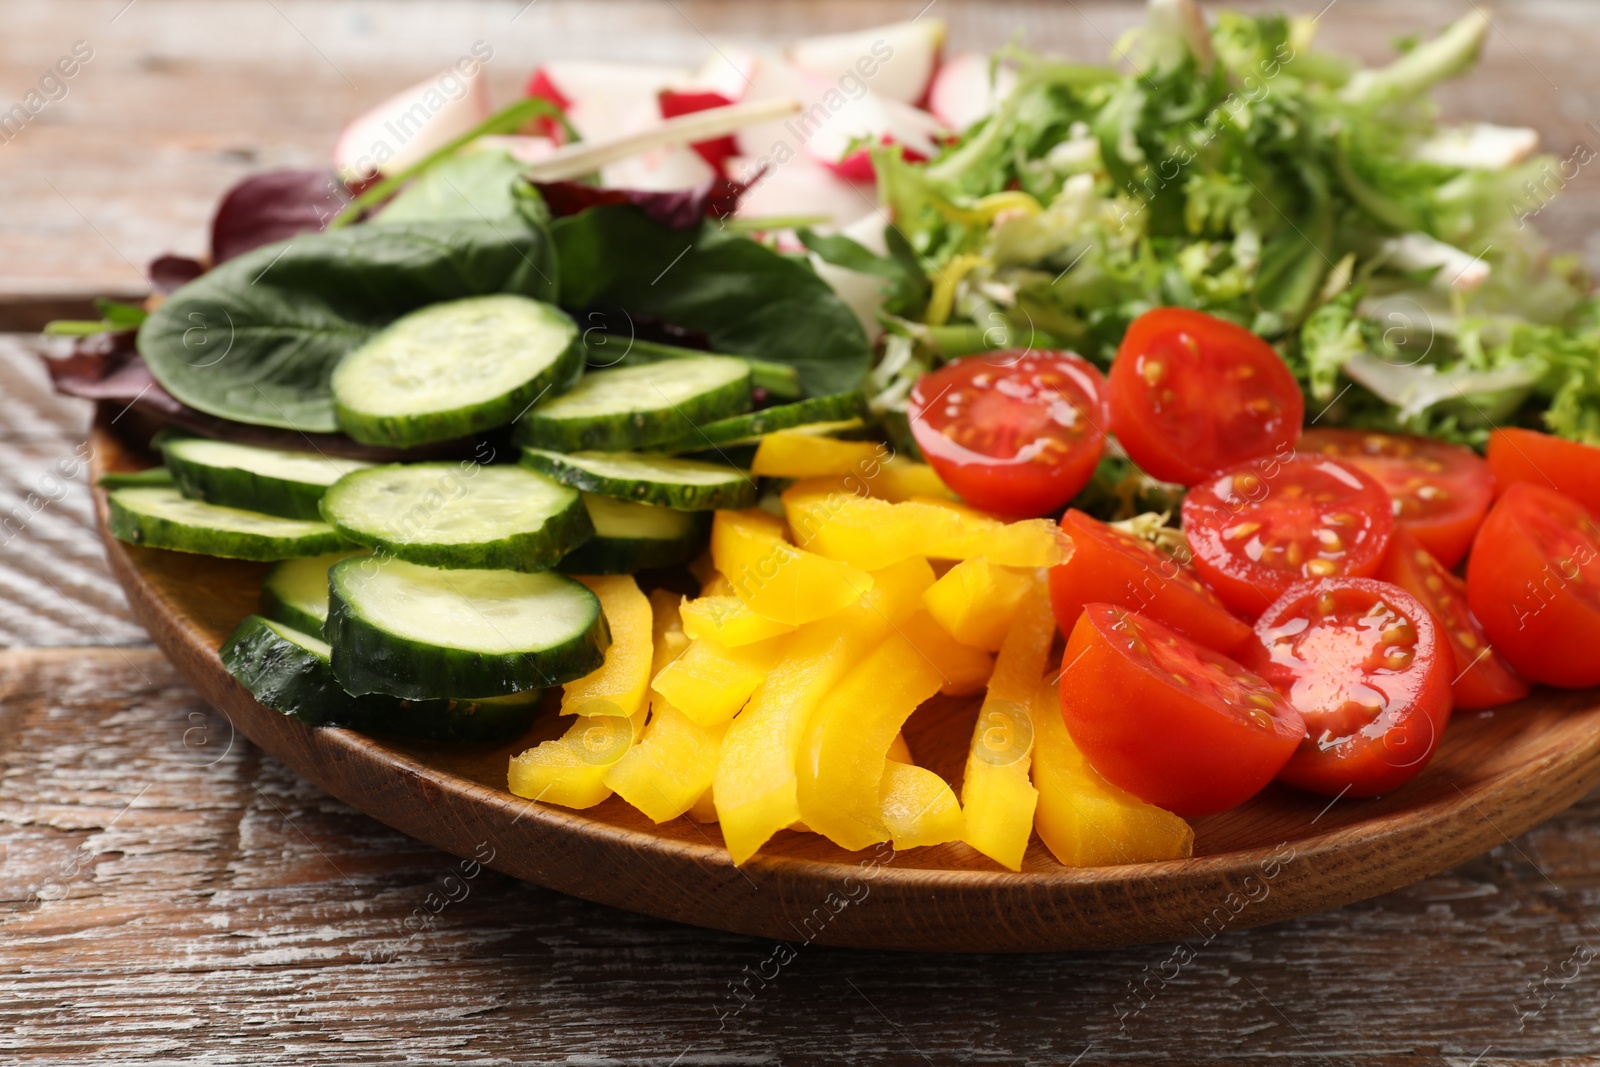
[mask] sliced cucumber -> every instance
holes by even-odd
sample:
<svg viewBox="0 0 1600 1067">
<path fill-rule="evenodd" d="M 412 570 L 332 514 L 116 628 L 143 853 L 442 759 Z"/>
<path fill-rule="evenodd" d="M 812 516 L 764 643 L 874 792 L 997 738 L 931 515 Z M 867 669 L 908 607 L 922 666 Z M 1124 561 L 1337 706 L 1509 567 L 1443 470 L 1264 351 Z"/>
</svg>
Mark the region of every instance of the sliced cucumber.
<svg viewBox="0 0 1600 1067">
<path fill-rule="evenodd" d="M 567 455 L 531 448 L 523 448 L 523 463 L 572 487 L 611 498 L 690 511 L 745 508 L 755 501 L 758 494 L 756 483 L 746 471 L 723 465 L 649 453 L 620 453 L 580 452 Z"/>
<path fill-rule="evenodd" d="M 619 366 L 630 366 L 665 360 L 678 360 L 698 358 L 707 354 L 703 351 L 590 329 L 583 331 L 590 364 L 598 369 Z M 800 398 L 803 394 L 795 366 L 744 356 L 735 356 L 751 366 L 753 388 L 763 389 L 771 396 L 783 399 Z"/>
<path fill-rule="evenodd" d="M 343 358 L 332 374 L 331 387 L 339 425 L 352 437 L 365 443 L 407 446 L 463 436 L 509 423 L 549 390 L 562 388 L 582 366 L 583 350 L 575 323 L 558 308 L 523 296 L 493 294 L 432 305 L 402 317 Z"/>
<path fill-rule="evenodd" d="M 548 572 L 522 573 L 499 570 L 443 570 L 374 556 L 337 563 L 329 572 L 330 610 L 325 630 L 333 647 L 332 662 L 341 685 L 352 694 L 380 693 L 421 700 L 449 692 L 499 696 L 561 684 L 591 673 L 601 665 L 611 638 L 596 595 L 572 579 Z"/>
<path fill-rule="evenodd" d="M 175 486 L 176 482 L 168 469 L 163 466 L 134 472 L 108 472 L 101 475 L 96 484 L 99 488 L 110 489 L 141 487 L 152 487 Z"/>
<path fill-rule="evenodd" d="M 529 446 L 566 451 L 588 450 L 619 451 L 638 449 L 694 435 L 696 427 L 750 410 L 750 367 L 744 360 L 719 356 L 699 356 L 586 373 L 570 391 L 539 403 L 517 422 L 515 440 Z"/>
<path fill-rule="evenodd" d="M 704 542 L 705 525 L 701 514 L 650 505 L 632 503 L 585 493 L 583 501 L 595 530 L 594 536 L 562 559 L 558 569 L 566 573 L 590 575 L 633 574 L 643 570 L 685 563 L 699 552 Z"/>
<path fill-rule="evenodd" d="M 322 635 L 328 612 L 328 571 L 333 564 L 363 552 L 348 551 L 287 560 L 276 564 L 268 571 L 262 582 L 261 605 L 263 615 L 272 620 L 309 634 Z"/>
<path fill-rule="evenodd" d="M 237 681 L 263 705 L 311 725 L 343 726 L 367 732 L 385 733 L 441 741 L 504 741 L 524 734 L 538 712 L 540 693 L 534 690 L 507 698 L 406 700 L 378 694 L 352 696 L 341 688 L 331 666 L 331 647 L 317 637 L 260 616 L 250 616 L 243 620 L 219 651 L 224 664 Z"/>
<path fill-rule="evenodd" d="M 322 505 L 324 517 L 349 540 L 424 566 L 522 571 L 547 569 L 590 537 L 594 531 L 578 492 L 524 467 L 439 463 L 377 466 L 347 475 L 328 491 Z"/>
<path fill-rule="evenodd" d="M 282 518 L 185 498 L 176 488 L 136 487 L 113 490 L 108 496 L 108 530 L 120 540 L 149 547 L 228 558 L 269 561 L 324 554 L 350 547 L 337 531 L 325 523 Z"/>
<path fill-rule="evenodd" d="M 836 432 L 862 427 L 867 410 L 865 398 L 858 392 L 816 397 L 785 405 L 776 406 L 699 426 L 695 432 L 661 448 L 665 452 L 698 452 L 713 447 L 754 443 L 767 433 L 781 430 L 829 435 Z"/>
<path fill-rule="evenodd" d="M 184 495 L 211 503 L 289 518 L 320 520 L 318 505 L 325 490 L 346 473 L 372 466 L 367 462 L 308 453 L 271 449 L 198 437 L 162 433 L 154 443 L 162 450 L 167 467 Z"/>
</svg>

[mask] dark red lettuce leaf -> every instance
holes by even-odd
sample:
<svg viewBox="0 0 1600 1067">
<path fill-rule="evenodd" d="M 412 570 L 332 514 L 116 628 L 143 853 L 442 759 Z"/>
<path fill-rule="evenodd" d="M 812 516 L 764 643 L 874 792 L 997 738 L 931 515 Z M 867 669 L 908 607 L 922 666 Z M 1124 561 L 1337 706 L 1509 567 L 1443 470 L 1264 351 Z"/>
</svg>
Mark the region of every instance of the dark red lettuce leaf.
<svg viewBox="0 0 1600 1067">
<path fill-rule="evenodd" d="M 228 191 L 220 202 L 213 219 L 211 241 L 213 266 L 251 250 L 305 232 L 321 231 L 352 197 L 352 193 L 332 169 L 283 169 L 247 177 Z"/>
<path fill-rule="evenodd" d="M 758 173 L 749 183 L 716 176 L 691 190 L 657 191 L 609 189 L 578 182 L 533 182 L 555 218 L 570 216 L 595 207 L 631 204 L 655 222 L 672 229 L 686 230 L 695 228 L 706 218 L 721 220 L 732 216 L 742 195 L 760 177 Z"/>
<path fill-rule="evenodd" d="M 206 266 L 194 258 L 165 253 L 152 260 L 147 269 L 149 280 L 156 291 L 167 294 L 205 273 Z"/>
</svg>

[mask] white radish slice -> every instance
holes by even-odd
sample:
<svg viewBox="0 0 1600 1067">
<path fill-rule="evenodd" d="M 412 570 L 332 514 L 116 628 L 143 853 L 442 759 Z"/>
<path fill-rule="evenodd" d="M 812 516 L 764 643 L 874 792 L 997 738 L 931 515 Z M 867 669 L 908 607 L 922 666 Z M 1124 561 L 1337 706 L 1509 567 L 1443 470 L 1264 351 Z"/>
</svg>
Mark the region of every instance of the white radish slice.
<svg viewBox="0 0 1600 1067">
<path fill-rule="evenodd" d="M 1017 71 L 1009 65 L 1000 65 L 991 82 L 991 57 L 978 53 L 960 53 L 943 61 L 934 79 L 929 96 L 929 109 L 942 122 L 955 131 L 963 131 L 993 112 L 994 108 L 1015 88 Z"/>
<path fill-rule="evenodd" d="M 941 129 L 939 122 L 928 113 L 870 92 L 854 100 L 846 98 L 838 111 L 828 112 L 826 102 L 803 112 L 788 125 L 802 129 L 806 135 L 805 146 L 808 153 L 843 177 L 854 180 L 870 180 L 874 177 L 867 148 L 860 146 L 860 142 L 900 145 L 912 160 L 930 159 L 938 149 L 934 137 Z"/>
<path fill-rule="evenodd" d="M 469 76 L 449 69 L 397 93 L 351 121 L 342 129 L 333 151 L 333 162 L 342 179 L 348 181 L 400 172 L 481 123 L 491 113 L 486 84 L 480 68 Z"/>
<path fill-rule="evenodd" d="M 715 170 L 694 150 L 680 145 L 654 149 L 602 167 L 600 173 L 602 187 L 646 191 L 675 191 L 696 188 L 716 176 Z"/>
<path fill-rule="evenodd" d="M 857 32 L 806 38 L 796 43 L 789 51 L 789 58 L 797 66 L 833 83 L 848 74 L 865 82 L 875 94 L 909 105 L 919 104 L 925 99 L 938 64 L 940 52 L 946 36 L 946 24 L 938 18 L 920 19 L 891 24 Z"/>
<path fill-rule="evenodd" d="M 686 69 L 673 66 L 586 60 L 564 60 L 547 63 L 539 68 L 530 81 L 530 91 L 535 95 L 554 95 L 566 109 L 568 119 L 584 140 L 603 140 L 634 132 L 651 124 L 658 115 L 656 97 L 661 90 L 684 81 L 690 76 Z"/>
<path fill-rule="evenodd" d="M 828 226 L 843 227 L 867 215 L 875 216 L 876 194 L 873 185 L 846 181 L 802 152 L 781 163 L 769 158 L 765 170 L 740 200 L 737 217 L 749 218 L 800 217 L 825 219 Z M 750 180 L 763 162 L 750 156 L 729 160 L 729 173 L 741 180 Z"/>
</svg>

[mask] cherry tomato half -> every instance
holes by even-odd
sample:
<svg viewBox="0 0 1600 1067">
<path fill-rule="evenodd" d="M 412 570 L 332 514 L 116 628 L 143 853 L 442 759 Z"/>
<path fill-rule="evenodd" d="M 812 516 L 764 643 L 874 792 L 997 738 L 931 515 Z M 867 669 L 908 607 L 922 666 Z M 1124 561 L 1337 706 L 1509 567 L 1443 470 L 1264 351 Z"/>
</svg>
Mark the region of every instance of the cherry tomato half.
<svg viewBox="0 0 1600 1067">
<path fill-rule="evenodd" d="M 1303 718 L 1309 733 L 1278 777 L 1290 785 L 1327 795 L 1373 796 L 1388 792 L 1420 773 L 1440 740 L 1451 710 L 1450 655 L 1440 653 L 1434 621 L 1420 602 L 1397 586 L 1371 579 L 1342 578 L 1303 583 L 1291 589 L 1256 622 L 1259 645 L 1243 662 L 1283 692 Z"/>
<path fill-rule="evenodd" d="M 1520 482 L 1507 486 L 1480 528 L 1467 568 L 1467 594 L 1471 610 L 1496 648 L 1516 671 L 1533 681 L 1573 688 L 1600 685 L 1600 530 L 1594 515 L 1572 498 L 1532 483 Z"/>
<path fill-rule="evenodd" d="M 1150 477 L 1193 486 L 1217 470 L 1277 452 L 1294 443 L 1300 434 L 1305 403 L 1293 375 L 1271 346 L 1244 328 L 1200 312 L 1181 308 L 1158 308 L 1138 317 L 1127 330 L 1109 374 L 1111 428 L 1132 460 Z"/>
<path fill-rule="evenodd" d="M 1466 554 L 1475 532 L 1494 497 L 1495 479 L 1487 463 L 1469 448 L 1421 437 L 1339 429 L 1311 429 L 1303 434 L 1296 449 L 1303 454 L 1320 454 L 1367 472 L 1390 493 L 1397 525 L 1409 529 L 1429 552 L 1447 567 L 1454 567 Z"/>
<path fill-rule="evenodd" d="M 1396 529 L 1387 554 L 1377 576 L 1408 591 L 1428 610 L 1451 652 L 1452 703 L 1457 708 L 1488 708 L 1526 697 L 1530 687 L 1511 668 L 1489 642 L 1481 626 L 1468 607 L 1466 583 L 1450 571 L 1424 547 L 1421 541 L 1403 524 Z"/>
<path fill-rule="evenodd" d="M 1306 732 L 1298 712 L 1268 683 L 1225 656 L 1212 651 L 1160 623 L 1109 604 L 1090 604 L 1084 609 L 1068 639 L 1060 682 L 1063 713 L 1067 729 L 1091 765 L 1106 779 L 1146 801 L 1190 819 L 1235 807 L 1268 784 L 1293 754 Z"/>
<path fill-rule="evenodd" d="M 1596 514 L 1600 514 L 1600 448 L 1525 429 L 1509 428 L 1492 431 L 1485 456 L 1502 492 L 1513 483 L 1526 482 L 1552 489 L 1572 498 Z"/>
<path fill-rule="evenodd" d="M 1296 454 L 1286 459 L 1256 460 L 1216 474 L 1190 490 L 1182 506 L 1182 525 L 1193 551 L 1195 569 L 1230 609 L 1254 619 L 1293 584 L 1306 580 L 1339 576 L 1366 576 L 1374 573 L 1383 558 L 1394 524 L 1388 495 L 1371 476 L 1333 460 Z"/>
<path fill-rule="evenodd" d="M 908 415 L 915 442 L 944 483 L 971 505 L 1008 517 L 1032 517 L 1051 513 L 1063 506 L 1087 484 L 1105 449 L 1104 379 L 1096 368 L 1075 353 L 1003 351 L 956 360 L 922 377 L 910 393 Z"/>
<path fill-rule="evenodd" d="M 1113 603 L 1168 625 L 1216 651 L 1227 652 L 1252 636 L 1250 626 L 1233 616 L 1197 578 L 1193 570 L 1138 537 L 1105 524 L 1075 509 L 1066 511 L 1060 527 L 1071 537 L 1075 548 L 1068 561 L 1051 569 L 1051 595 L 1057 621 L 1063 632 L 1070 632 L 1088 602 Z"/>
</svg>

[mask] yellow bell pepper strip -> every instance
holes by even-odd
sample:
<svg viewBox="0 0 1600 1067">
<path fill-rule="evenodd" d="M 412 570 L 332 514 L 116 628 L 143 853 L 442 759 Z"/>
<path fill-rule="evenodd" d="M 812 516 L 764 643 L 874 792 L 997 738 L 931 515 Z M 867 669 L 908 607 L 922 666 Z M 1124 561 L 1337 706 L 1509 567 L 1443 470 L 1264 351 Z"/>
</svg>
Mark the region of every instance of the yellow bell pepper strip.
<svg viewBox="0 0 1600 1067">
<path fill-rule="evenodd" d="M 994 660 L 990 654 L 979 649 L 951 640 L 946 647 L 945 658 L 940 661 L 940 669 L 944 679 L 939 691 L 942 695 L 954 697 L 967 696 L 984 691 L 992 675 Z"/>
<path fill-rule="evenodd" d="M 562 714 L 631 716 L 643 706 L 650 679 L 654 650 L 652 605 L 631 575 L 579 576 L 574 578 L 596 593 L 611 634 L 611 644 L 606 651 L 602 666 L 590 674 L 567 684 L 564 688 L 560 710 Z"/>
<path fill-rule="evenodd" d="M 896 850 L 940 844 L 963 839 L 966 831 L 965 817 L 953 791 L 945 781 L 932 771 L 907 763 L 892 761 L 887 764 L 880 787 L 882 818 L 888 828 L 893 846 Z"/>
<path fill-rule="evenodd" d="M 914 764 L 914 759 L 902 733 L 897 733 L 889 748 L 886 758 L 890 761 L 906 764 Z"/>
<path fill-rule="evenodd" d="M 787 541 L 782 519 L 761 510 L 715 512 L 712 533 L 712 552 L 719 571 L 728 577 L 735 595 L 753 611 L 772 620 L 796 626 L 829 616 L 855 603 L 871 588 L 872 578 L 861 569 L 795 547 Z"/>
<path fill-rule="evenodd" d="M 1021 600 L 1038 579 L 1036 572 L 1007 568 L 991 563 L 986 557 L 976 557 L 959 563 L 944 574 L 924 595 L 924 607 L 954 637 L 963 644 L 988 651 L 998 651 Z"/>
<path fill-rule="evenodd" d="M 637 741 L 643 729 L 646 712 L 642 709 L 630 717 L 611 715 L 587 715 L 577 717 L 564 735 L 527 750 L 511 759 L 508 775 L 508 789 L 517 796 L 578 809 L 591 807 L 608 798 L 612 791 L 604 782 L 605 774 Z"/>
<path fill-rule="evenodd" d="M 651 683 L 652 689 L 696 724 L 707 727 L 726 722 L 738 713 L 784 654 L 789 637 L 785 636 L 730 649 L 709 638 L 693 639 L 685 651 L 657 674 Z"/>
<path fill-rule="evenodd" d="M 713 791 L 709 786 L 700 797 L 686 813 L 687 817 L 692 821 L 699 824 L 713 824 L 717 822 L 718 818 L 714 801 Z"/>
<path fill-rule="evenodd" d="M 921 594 L 935 579 L 928 562 L 917 558 L 875 574 L 872 589 L 856 603 L 832 617 L 803 626 L 787 639 L 788 647 L 727 732 L 713 782 L 714 797 L 725 840 L 735 864 L 744 863 L 777 831 L 800 819 L 796 770 L 798 751 L 813 712 L 856 664 L 919 608 Z"/>
<path fill-rule="evenodd" d="M 719 572 L 712 572 L 710 577 L 701 587 L 701 597 L 734 597 L 733 587 L 726 577 Z"/>
<path fill-rule="evenodd" d="M 1070 556 L 1071 543 L 1052 520 L 1039 519 L 1008 523 L 953 502 L 922 499 L 896 503 L 829 490 L 815 481 L 801 481 L 781 495 L 796 543 L 815 553 L 871 571 L 917 556 L 961 560 L 982 556 L 995 565 L 1031 568 L 1054 566 Z"/>
<path fill-rule="evenodd" d="M 605 774 L 603 782 L 621 798 L 659 824 L 675 818 L 689 810 L 709 788 L 727 726 L 726 722 L 707 727 L 699 725 L 659 696 L 652 703 L 649 722 L 639 743 L 630 748 Z"/>
<path fill-rule="evenodd" d="M 1046 682 L 1037 690 L 1033 706 L 1034 744 L 1032 779 L 1039 796 L 1034 825 L 1042 841 L 1061 864 L 1072 867 L 1108 866 L 1187 858 L 1193 855 L 1194 834 L 1190 825 L 1177 815 L 1143 801 L 1106 781 L 1090 766 L 1070 737 L 1061 714 L 1058 685 Z"/>
<path fill-rule="evenodd" d="M 704 596 L 682 602 L 681 613 L 685 631 L 691 639 L 709 639 L 731 649 L 791 633 L 796 626 L 769 619 L 756 613 L 730 592 L 730 594 L 723 596 Z"/>
<path fill-rule="evenodd" d="M 1046 583 L 1038 581 L 1026 595 L 998 654 L 988 692 L 979 713 L 966 766 L 961 799 L 966 821 L 965 842 L 1009 869 L 1018 871 L 1032 831 L 1038 795 L 1029 779 L 1033 734 L 1031 704 L 1038 681 L 1044 670 L 1056 629 Z"/>
<path fill-rule="evenodd" d="M 900 501 L 921 497 L 955 499 L 955 495 L 939 478 L 931 466 L 895 455 L 888 445 L 878 442 L 843 441 L 795 432 L 777 431 L 764 437 L 752 462 L 753 473 L 774 477 L 826 481 L 829 487 L 851 494 Z"/>
<path fill-rule="evenodd" d="M 940 269 L 936 271 L 936 278 L 925 310 L 924 321 L 927 325 L 938 326 L 946 323 L 953 309 L 957 286 L 962 279 L 975 268 L 987 265 L 992 266 L 993 261 L 985 256 L 974 254 L 959 254 L 954 256 Z"/>
<path fill-rule="evenodd" d="M 808 826 L 847 850 L 856 850 L 891 837 L 883 820 L 879 785 L 883 776 L 887 752 L 904 723 L 919 705 L 939 691 L 954 642 L 925 612 L 919 611 L 893 630 L 838 683 L 815 710 L 800 746 L 797 767 L 797 794 L 800 812 Z"/>
</svg>

